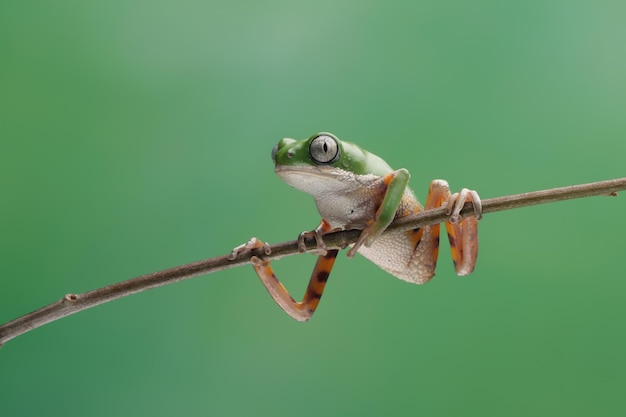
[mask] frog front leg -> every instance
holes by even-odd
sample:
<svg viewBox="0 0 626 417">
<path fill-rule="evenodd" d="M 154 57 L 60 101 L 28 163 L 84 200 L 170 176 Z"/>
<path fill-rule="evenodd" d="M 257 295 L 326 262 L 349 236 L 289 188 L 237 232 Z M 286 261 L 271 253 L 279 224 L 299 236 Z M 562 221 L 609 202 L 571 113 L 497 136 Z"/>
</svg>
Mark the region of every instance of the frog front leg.
<svg viewBox="0 0 626 417">
<path fill-rule="evenodd" d="M 366 228 L 362 231 L 358 239 L 352 247 L 347 253 L 347 257 L 353 257 L 362 245 L 369 246 L 377 237 L 381 235 L 384 231 L 394 219 L 397 211 L 410 178 L 408 170 L 402 168 L 388 174 L 383 177 L 383 181 L 385 185 L 385 193 L 381 204 L 378 208 L 373 219 L 370 219 L 369 223 Z"/>
<path fill-rule="evenodd" d="M 311 318 L 319 303 L 335 261 L 339 250 L 333 249 L 331 250 L 323 250 L 325 254 L 318 257 L 306 290 L 304 296 L 300 302 L 295 301 L 283 284 L 279 281 L 270 265 L 270 261 L 254 256 L 250 259 L 254 269 L 266 289 L 274 300 L 285 312 L 298 321 L 307 321 Z M 264 247 L 267 255 L 270 247 L 253 237 L 249 242 L 234 249 L 230 257 L 233 260 L 239 252 Z M 324 232 L 324 225 L 327 224 L 323 221 L 318 229 Z M 322 243 L 318 241 L 318 246 Z"/>
</svg>

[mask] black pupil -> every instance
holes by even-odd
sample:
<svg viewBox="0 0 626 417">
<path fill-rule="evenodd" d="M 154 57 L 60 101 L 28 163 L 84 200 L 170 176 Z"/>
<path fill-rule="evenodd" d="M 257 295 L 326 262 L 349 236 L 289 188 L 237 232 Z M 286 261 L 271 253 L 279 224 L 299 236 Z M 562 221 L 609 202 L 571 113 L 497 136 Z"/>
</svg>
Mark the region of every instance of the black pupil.
<svg viewBox="0 0 626 417">
<path fill-rule="evenodd" d="M 323 149 L 325 153 L 328 152 L 328 146 L 326 140 L 323 145 Z"/>
</svg>

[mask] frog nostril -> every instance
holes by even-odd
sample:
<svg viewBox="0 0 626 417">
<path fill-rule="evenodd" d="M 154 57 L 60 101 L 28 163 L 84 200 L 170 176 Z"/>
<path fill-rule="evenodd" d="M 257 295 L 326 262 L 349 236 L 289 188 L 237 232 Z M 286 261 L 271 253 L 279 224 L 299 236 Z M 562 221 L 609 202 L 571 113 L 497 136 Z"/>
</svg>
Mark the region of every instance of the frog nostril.
<svg viewBox="0 0 626 417">
<path fill-rule="evenodd" d="M 294 154 L 293 151 L 289 151 L 288 150 L 287 155 L 289 158 L 293 158 Z"/>
</svg>

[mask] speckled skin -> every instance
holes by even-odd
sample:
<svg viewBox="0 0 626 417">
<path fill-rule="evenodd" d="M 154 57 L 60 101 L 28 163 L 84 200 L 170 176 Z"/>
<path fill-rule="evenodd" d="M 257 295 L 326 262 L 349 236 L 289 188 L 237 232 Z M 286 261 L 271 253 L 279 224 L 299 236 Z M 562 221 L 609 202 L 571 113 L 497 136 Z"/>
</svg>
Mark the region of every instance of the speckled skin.
<svg viewBox="0 0 626 417">
<path fill-rule="evenodd" d="M 289 184 L 313 196 L 319 212 L 324 220 L 334 229 L 364 229 L 372 220 L 385 195 L 387 187 L 382 176 L 369 174 L 359 175 L 333 167 L 323 166 L 304 167 L 277 167 L 276 173 Z M 416 283 L 426 283 L 434 274 L 438 246 L 439 226 L 434 232 L 431 226 L 416 231 L 387 232 L 376 238 L 369 247 L 361 246 L 357 251 L 362 255 L 389 273 L 405 281 Z M 416 213 L 424 209 L 408 186 L 394 217 L 398 218 Z"/>
</svg>

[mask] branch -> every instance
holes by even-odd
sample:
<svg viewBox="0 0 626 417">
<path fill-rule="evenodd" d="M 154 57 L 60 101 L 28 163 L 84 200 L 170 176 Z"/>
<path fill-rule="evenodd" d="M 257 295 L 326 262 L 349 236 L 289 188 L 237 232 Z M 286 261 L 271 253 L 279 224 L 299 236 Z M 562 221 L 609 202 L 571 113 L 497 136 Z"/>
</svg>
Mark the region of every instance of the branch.
<svg viewBox="0 0 626 417">
<path fill-rule="evenodd" d="M 299 254 L 297 240 L 271 245 L 271 255 L 265 255 L 262 248 L 247 252 L 239 253 L 235 260 L 228 260 L 228 255 L 208 259 L 141 276 L 80 294 L 67 294 L 60 300 L 18 318 L 0 326 L 0 345 L 24 333 L 64 317 L 107 302 L 150 289 L 170 284 L 202 275 L 251 263 L 250 258 L 254 255 L 272 259 Z M 571 199 L 601 195 L 615 195 L 619 191 L 626 190 L 626 178 L 611 180 L 526 193 L 482 200 L 483 214 L 499 211 Z M 446 221 L 449 216 L 445 214 L 445 207 L 421 212 L 395 221 L 389 226 L 388 230 L 407 230 Z M 328 248 L 344 248 L 357 240 L 361 230 L 347 230 L 324 235 L 324 242 Z M 308 253 L 316 249 L 315 238 L 310 238 L 305 240 Z M 467 203 L 461 212 L 462 215 L 470 215 L 474 212 L 471 203 Z"/>
</svg>

